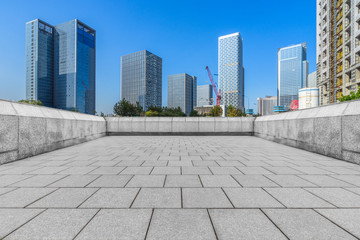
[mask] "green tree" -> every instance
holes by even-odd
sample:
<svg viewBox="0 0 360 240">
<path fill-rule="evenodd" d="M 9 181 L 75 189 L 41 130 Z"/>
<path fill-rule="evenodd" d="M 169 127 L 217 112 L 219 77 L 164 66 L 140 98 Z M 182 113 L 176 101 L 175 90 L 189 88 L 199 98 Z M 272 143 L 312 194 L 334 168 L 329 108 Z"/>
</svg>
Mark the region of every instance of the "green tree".
<svg viewBox="0 0 360 240">
<path fill-rule="evenodd" d="M 199 111 L 193 110 L 190 112 L 190 117 L 199 117 L 200 116 L 198 112 Z"/>
<path fill-rule="evenodd" d="M 113 109 L 114 113 L 120 116 L 139 116 L 143 113 L 142 108 L 138 102 L 137 101 L 136 105 L 131 104 L 130 102 L 124 99 L 115 104 Z"/>
<path fill-rule="evenodd" d="M 356 93 L 352 91 L 351 91 L 349 95 L 346 95 L 339 98 L 339 101 L 342 102 L 349 101 L 357 99 L 360 99 L 360 87 L 359 89 Z"/>
<path fill-rule="evenodd" d="M 221 107 L 219 106 L 214 106 L 210 111 L 209 115 L 212 117 L 218 117 L 222 115 L 223 111 Z"/>
<path fill-rule="evenodd" d="M 21 100 L 17 102 L 22 103 L 23 103 L 35 105 L 43 106 L 43 103 L 39 100 Z"/>
<path fill-rule="evenodd" d="M 159 116 L 159 112 L 150 110 L 148 110 L 145 114 L 146 117 L 158 117 Z"/>
<path fill-rule="evenodd" d="M 100 114 L 101 117 L 105 117 L 105 115 L 102 111 Z"/>
<path fill-rule="evenodd" d="M 242 117 L 247 115 L 244 113 L 239 109 L 231 105 L 227 108 L 227 117 Z"/>
</svg>

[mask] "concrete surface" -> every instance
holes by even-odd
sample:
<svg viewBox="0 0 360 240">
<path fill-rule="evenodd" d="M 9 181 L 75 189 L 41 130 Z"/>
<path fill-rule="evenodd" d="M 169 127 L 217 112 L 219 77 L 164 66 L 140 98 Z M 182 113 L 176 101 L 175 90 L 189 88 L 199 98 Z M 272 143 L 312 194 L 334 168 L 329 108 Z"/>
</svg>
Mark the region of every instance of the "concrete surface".
<svg viewBox="0 0 360 240">
<path fill-rule="evenodd" d="M 254 137 L 248 136 L 115 136 L 102 138 L 9 163 L 0 166 L 0 239 L 165 239 L 315 239 L 359 239 L 360 195 L 360 166 L 354 164 Z"/>
</svg>

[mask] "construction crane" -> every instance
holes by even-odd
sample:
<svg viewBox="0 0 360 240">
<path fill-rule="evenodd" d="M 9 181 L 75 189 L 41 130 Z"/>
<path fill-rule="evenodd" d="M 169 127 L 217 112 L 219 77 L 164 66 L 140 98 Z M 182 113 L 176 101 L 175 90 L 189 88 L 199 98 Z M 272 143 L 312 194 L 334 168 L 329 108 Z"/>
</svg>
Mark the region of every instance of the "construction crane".
<svg viewBox="0 0 360 240">
<path fill-rule="evenodd" d="M 219 106 L 220 106 L 221 94 L 220 90 L 218 91 L 214 81 L 212 75 L 208 66 L 206 66 L 206 69 L 208 73 L 208 75 L 210 79 L 211 83 L 213 87 L 213 89 L 217 98 L 216 105 Z"/>
</svg>

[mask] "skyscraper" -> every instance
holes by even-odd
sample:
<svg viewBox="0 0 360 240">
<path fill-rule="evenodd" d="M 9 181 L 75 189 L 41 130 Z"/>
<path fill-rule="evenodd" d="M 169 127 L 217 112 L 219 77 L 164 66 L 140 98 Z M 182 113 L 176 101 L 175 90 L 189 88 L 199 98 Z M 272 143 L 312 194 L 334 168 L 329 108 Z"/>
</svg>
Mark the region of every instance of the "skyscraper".
<svg viewBox="0 0 360 240">
<path fill-rule="evenodd" d="M 301 44 L 295 45 L 279 49 L 278 54 L 278 105 L 284 106 L 285 110 L 289 110 L 290 104 L 293 100 L 298 100 L 298 93 L 299 89 L 304 88 L 306 84 L 308 73 L 308 61 L 306 61 L 306 42 Z"/>
<path fill-rule="evenodd" d="M 197 79 L 195 76 L 191 76 L 185 73 L 180 74 L 168 75 L 168 107 L 180 107 L 185 114 L 189 115 L 196 105 Z"/>
<path fill-rule="evenodd" d="M 337 102 L 340 97 L 345 95 L 349 95 L 351 91 L 356 92 L 360 87 L 360 45 L 359 41 L 360 37 L 359 27 L 360 7 L 358 1 L 350 0 L 317 0 L 317 75 L 320 101 L 320 105 L 325 105 Z"/>
<path fill-rule="evenodd" d="M 138 52 L 132 53 L 121 57 L 121 98 L 133 103 L 139 102 L 145 112 L 149 106 L 162 106 L 162 59 L 154 54 L 146 50 L 143 50 Z"/>
<path fill-rule="evenodd" d="M 258 114 L 260 114 L 262 116 L 269 115 L 273 114 L 273 110 L 274 108 L 277 104 L 277 97 L 275 96 L 267 96 L 264 98 L 259 98 L 257 99 L 258 103 Z"/>
<path fill-rule="evenodd" d="M 26 23 L 26 98 L 30 100 L 40 100 L 46 106 L 69 110 L 75 110 L 79 112 L 91 114 L 95 114 L 95 41 L 96 35 L 95 30 L 76 19 L 56 26 L 52 26 L 38 19 Z"/>
<path fill-rule="evenodd" d="M 213 90 L 212 85 L 208 85 L 210 84 L 206 85 L 201 85 L 197 86 L 197 107 L 200 107 L 208 105 L 212 105 L 213 103 Z"/>
<path fill-rule="evenodd" d="M 219 37 L 218 42 L 218 57 L 219 89 L 221 92 L 221 104 L 227 106 L 231 105 L 240 109 L 244 110 L 244 78 L 243 55 L 243 41 L 239 32 Z"/>
</svg>

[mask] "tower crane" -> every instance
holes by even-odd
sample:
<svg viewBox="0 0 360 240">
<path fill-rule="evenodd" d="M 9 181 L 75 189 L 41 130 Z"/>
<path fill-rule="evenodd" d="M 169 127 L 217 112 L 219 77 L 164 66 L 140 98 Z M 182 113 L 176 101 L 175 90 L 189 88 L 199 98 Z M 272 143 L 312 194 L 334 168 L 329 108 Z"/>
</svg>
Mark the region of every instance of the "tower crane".
<svg viewBox="0 0 360 240">
<path fill-rule="evenodd" d="M 206 68 L 207 71 L 212 85 L 216 96 L 217 98 L 216 105 L 219 106 L 220 106 L 221 94 L 220 90 L 218 91 L 213 78 L 209 68 L 207 65 Z"/>
</svg>

